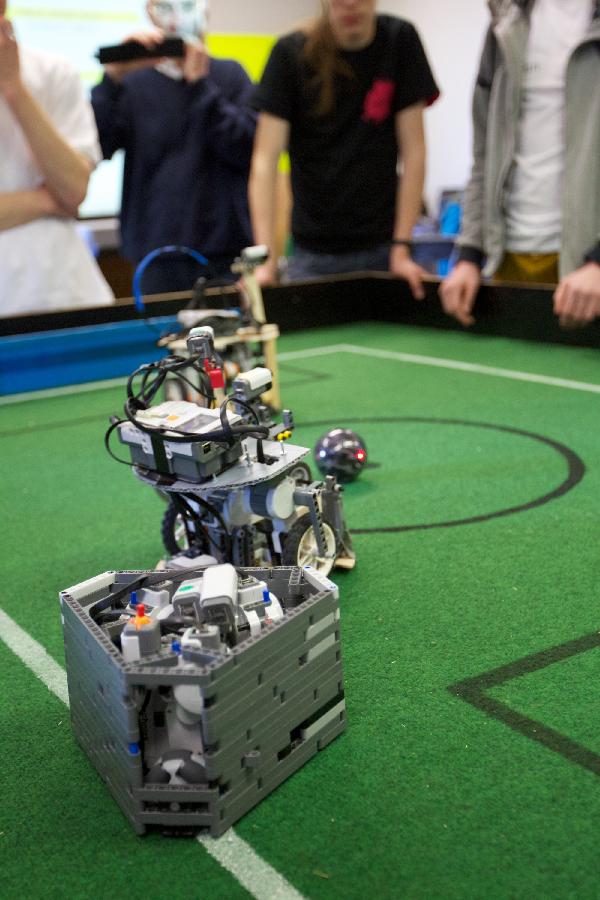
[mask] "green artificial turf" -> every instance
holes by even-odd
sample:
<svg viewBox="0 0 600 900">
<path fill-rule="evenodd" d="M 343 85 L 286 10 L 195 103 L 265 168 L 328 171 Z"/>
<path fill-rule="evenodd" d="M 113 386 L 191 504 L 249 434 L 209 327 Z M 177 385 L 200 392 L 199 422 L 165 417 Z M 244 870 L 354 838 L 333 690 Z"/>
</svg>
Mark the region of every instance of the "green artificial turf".
<svg viewBox="0 0 600 900">
<path fill-rule="evenodd" d="M 301 893 L 310 898 L 394 897 L 596 897 L 600 895 L 598 819 L 600 784 L 598 775 L 468 704 L 451 686 L 600 629 L 598 394 L 345 352 L 284 358 L 316 347 L 342 344 L 449 359 L 600 385 L 598 352 L 371 324 L 289 335 L 280 341 L 282 396 L 298 423 L 294 441 L 310 447 L 328 426 L 354 427 L 366 440 L 370 465 L 343 495 L 358 558 L 356 570 L 335 574 L 341 590 L 343 652 L 349 729 L 237 824 L 236 831 Z M 0 407 L 0 442 L 3 464 L 3 593 L 0 606 L 63 666 L 57 591 L 108 569 L 153 567 L 161 553 L 159 523 L 163 501 L 105 454 L 102 440 L 108 417 L 122 406 L 123 389 L 109 389 Z M 192 840 L 135 836 L 71 735 L 67 709 L 0 642 L 1 724 L 4 778 L 0 848 L 5 896 L 238 897 L 247 893 Z M 590 649 L 488 689 L 489 697 L 600 755 L 599 649 Z M 585 464 L 585 476 L 570 492 L 548 504 L 466 525 L 422 528 L 524 506 L 554 490 L 567 476 L 567 460 L 548 444 L 514 430 L 543 437 L 569 447 Z"/>
</svg>

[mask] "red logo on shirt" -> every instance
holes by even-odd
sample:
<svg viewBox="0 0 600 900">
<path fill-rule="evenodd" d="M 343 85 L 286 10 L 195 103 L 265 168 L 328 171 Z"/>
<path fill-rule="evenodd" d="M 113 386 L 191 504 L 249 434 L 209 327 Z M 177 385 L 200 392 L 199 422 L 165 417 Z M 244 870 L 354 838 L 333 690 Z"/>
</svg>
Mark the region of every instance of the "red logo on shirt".
<svg viewBox="0 0 600 900">
<path fill-rule="evenodd" d="M 363 111 L 363 120 L 381 124 L 390 116 L 395 86 L 394 81 L 387 79 L 378 79 L 373 82 L 372 87 L 366 96 Z"/>
</svg>

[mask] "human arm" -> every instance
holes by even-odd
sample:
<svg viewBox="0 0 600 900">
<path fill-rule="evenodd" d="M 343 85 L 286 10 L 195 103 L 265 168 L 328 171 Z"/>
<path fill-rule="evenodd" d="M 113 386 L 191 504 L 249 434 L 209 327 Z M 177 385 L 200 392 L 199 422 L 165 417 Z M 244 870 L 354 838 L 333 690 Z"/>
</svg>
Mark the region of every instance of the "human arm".
<svg viewBox="0 0 600 900">
<path fill-rule="evenodd" d="M 234 169 L 247 173 L 251 162 L 257 115 L 250 103 L 254 87 L 244 69 L 237 63 L 230 60 L 224 61 L 210 60 L 206 57 L 208 68 L 188 83 L 193 98 L 190 110 L 190 127 L 197 131 L 199 140 L 205 144 L 209 154 Z M 196 60 L 191 71 L 201 72 L 201 55 L 197 56 L 202 44 L 188 46 L 187 53 Z"/>
<path fill-rule="evenodd" d="M 444 311 L 465 326 L 473 325 L 472 309 L 481 283 L 481 268 L 484 258 L 483 240 L 484 198 L 484 175 L 487 146 L 487 128 L 489 100 L 497 59 L 497 49 L 493 31 L 489 29 L 485 41 L 473 96 L 472 110 L 473 130 L 473 159 L 470 179 L 464 196 L 461 233 L 457 241 L 458 263 L 450 274 L 442 283 L 439 292 Z"/>
<path fill-rule="evenodd" d="M 43 178 L 46 189 L 53 195 L 59 207 L 74 216 L 87 191 L 87 186 L 92 167 L 90 160 L 71 146 L 59 132 L 50 118 L 30 93 L 21 77 L 18 45 L 15 40 L 10 22 L 4 18 L 0 18 L 0 91 L 20 126 Z"/>
<path fill-rule="evenodd" d="M 59 217 L 68 217 L 69 213 L 60 206 L 50 191 L 42 186 L 31 190 L 4 192 L 0 193 L 0 232 L 20 226 L 44 217 L 54 216 Z"/>
<path fill-rule="evenodd" d="M 164 38 L 164 34 L 158 29 L 150 29 L 128 35 L 123 40 L 123 44 L 134 40 L 150 50 L 156 47 L 158 56 L 121 63 L 113 63 L 104 65 L 104 76 L 101 82 L 92 88 L 91 99 L 103 157 L 108 160 L 120 149 L 127 149 L 132 133 L 132 115 L 129 105 L 129 97 L 123 85 L 126 76 L 143 69 L 152 68 L 162 59 L 158 54 L 158 49 Z"/>
<path fill-rule="evenodd" d="M 396 114 L 395 121 L 396 136 L 402 165 L 402 175 L 398 182 L 393 239 L 410 242 L 413 230 L 421 212 L 425 175 L 426 152 L 423 119 L 424 102 L 405 108 Z M 414 298 L 421 300 L 424 296 L 422 277 L 426 272 L 411 258 L 409 245 L 393 243 L 390 252 L 390 271 L 407 280 Z"/>
<path fill-rule="evenodd" d="M 277 261 L 274 254 L 276 219 L 276 191 L 278 164 L 281 153 L 287 149 L 290 129 L 289 121 L 262 112 L 259 116 L 251 167 L 249 186 L 249 196 L 251 217 L 255 243 L 265 245 L 271 250 L 271 255 L 267 263 L 256 270 L 256 275 L 261 285 L 266 285 L 276 281 Z"/>
</svg>

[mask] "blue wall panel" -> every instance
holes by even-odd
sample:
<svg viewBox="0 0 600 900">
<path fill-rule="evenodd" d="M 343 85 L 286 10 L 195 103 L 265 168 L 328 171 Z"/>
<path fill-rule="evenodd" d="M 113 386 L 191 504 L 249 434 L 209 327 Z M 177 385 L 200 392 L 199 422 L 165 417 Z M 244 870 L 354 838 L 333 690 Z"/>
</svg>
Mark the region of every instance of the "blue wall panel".
<svg viewBox="0 0 600 900">
<path fill-rule="evenodd" d="M 127 376 L 140 365 L 166 355 L 166 351 L 156 346 L 160 335 L 168 331 L 179 331 L 179 326 L 176 317 L 163 317 L 141 321 L 131 321 L 3 338 L 0 342 L 0 394 L 4 395 Z"/>
</svg>

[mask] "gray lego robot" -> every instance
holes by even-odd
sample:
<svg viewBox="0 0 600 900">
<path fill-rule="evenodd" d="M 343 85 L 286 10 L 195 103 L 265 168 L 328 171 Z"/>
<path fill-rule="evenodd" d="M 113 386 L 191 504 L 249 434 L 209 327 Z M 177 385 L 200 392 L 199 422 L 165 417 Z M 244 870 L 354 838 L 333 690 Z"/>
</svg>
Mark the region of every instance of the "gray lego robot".
<svg viewBox="0 0 600 900">
<path fill-rule="evenodd" d="M 312 568 L 237 568 L 229 564 L 207 565 L 211 560 L 180 557 L 169 571 L 106 572 L 60 593 L 71 716 L 75 735 L 138 835 L 150 829 L 189 833 L 204 830 L 217 837 L 344 730 L 346 723 L 340 643 L 338 588 Z"/>
<path fill-rule="evenodd" d="M 310 566 L 327 576 L 333 567 L 352 568 L 356 560 L 345 519 L 341 489 L 334 476 L 327 476 L 324 481 L 314 481 L 304 460 L 310 449 L 288 443 L 294 426 L 291 410 L 283 410 L 281 423 L 273 422 L 271 412 L 259 399 L 270 388 L 271 371 L 258 367 L 235 378 L 231 395 L 225 397 L 223 377 L 210 326 L 191 330 L 187 343 L 189 357 L 171 356 L 141 367 L 129 378 L 124 419 L 114 419 L 104 441 L 110 453 L 110 435 L 116 428 L 121 443 L 129 448 L 133 470 L 141 481 L 158 489 L 168 502 L 162 525 L 162 536 L 168 554 L 211 555 L 217 562 L 245 566 Z M 151 405 L 167 379 L 179 378 L 188 385 L 192 376 L 198 403 L 175 399 Z"/>
</svg>

